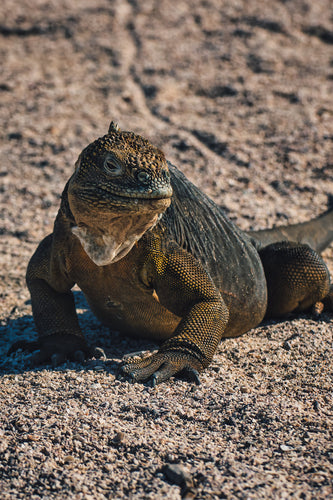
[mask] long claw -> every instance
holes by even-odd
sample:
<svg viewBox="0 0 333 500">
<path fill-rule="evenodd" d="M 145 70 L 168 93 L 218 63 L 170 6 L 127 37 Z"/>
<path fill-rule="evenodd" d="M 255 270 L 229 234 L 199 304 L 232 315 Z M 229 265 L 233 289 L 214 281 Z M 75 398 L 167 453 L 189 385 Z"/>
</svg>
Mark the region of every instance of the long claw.
<svg viewBox="0 0 333 500">
<path fill-rule="evenodd" d="M 187 375 L 188 375 L 189 379 L 195 383 L 195 385 L 201 385 L 200 377 L 199 376 L 199 372 L 195 369 L 191 367 L 189 367 L 184 370 Z"/>
<path fill-rule="evenodd" d="M 128 380 L 130 384 L 131 382 L 133 385 L 136 381 L 136 378 L 133 372 L 127 372 L 124 365 L 119 365 L 116 374 L 116 379 L 119 380 Z"/>
<path fill-rule="evenodd" d="M 157 383 L 158 383 L 157 378 L 157 377 L 154 373 L 151 378 L 151 385 L 152 387 L 156 387 Z"/>
<path fill-rule="evenodd" d="M 123 367 L 121 364 L 119 364 L 116 370 L 116 378 L 117 380 L 121 380 L 124 376 Z"/>
</svg>

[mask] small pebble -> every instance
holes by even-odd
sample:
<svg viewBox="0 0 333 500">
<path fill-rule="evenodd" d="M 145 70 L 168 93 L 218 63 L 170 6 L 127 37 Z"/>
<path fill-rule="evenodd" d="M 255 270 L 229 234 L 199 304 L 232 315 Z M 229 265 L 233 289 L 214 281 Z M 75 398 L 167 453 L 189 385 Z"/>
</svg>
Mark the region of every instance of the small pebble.
<svg viewBox="0 0 333 500">
<path fill-rule="evenodd" d="M 282 444 L 281 446 L 280 444 L 280 450 L 285 452 L 293 450 L 293 447 L 286 445 Z"/>
<path fill-rule="evenodd" d="M 125 435 L 124 433 L 120 431 L 121 432 L 117 432 L 115 436 L 113 437 L 112 441 L 114 444 L 118 444 L 124 442 L 125 440 Z"/>
<path fill-rule="evenodd" d="M 102 365 L 95 365 L 97 366 L 93 367 L 93 371 L 102 371 L 104 370 L 104 366 Z"/>
<path fill-rule="evenodd" d="M 163 468 L 163 472 L 165 475 L 171 482 L 180 486 L 187 483 L 192 483 L 192 478 L 190 474 L 185 468 L 183 465 L 179 464 L 166 464 Z"/>
<path fill-rule="evenodd" d="M 316 400 L 313 401 L 313 406 L 314 410 L 319 411 L 320 409 L 320 405 L 318 401 Z"/>
<path fill-rule="evenodd" d="M 290 351 L 292 349 L 291 344 L 287 341 L 286 340 L 283 344 L 283 348 L 288 351 Z"/>
</svg>

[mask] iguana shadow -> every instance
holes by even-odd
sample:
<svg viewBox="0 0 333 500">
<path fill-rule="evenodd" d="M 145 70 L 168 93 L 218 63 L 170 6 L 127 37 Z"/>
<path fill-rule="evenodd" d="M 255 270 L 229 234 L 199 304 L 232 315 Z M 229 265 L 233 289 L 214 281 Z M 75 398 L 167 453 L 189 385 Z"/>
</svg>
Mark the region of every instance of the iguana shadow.
<svg viewBox="0 0 333 500">
<path fill-rule="evenodd" d="M 101 324 L 91 311 L 82 292 L 74 290 L 73 293 L 76 305 L 78 319 L 89 345 L 99 347 L 103 349 L 107 357 L 106 362 L 100 361 L 101 365 L 105 367 L 105 371 L 116 374 L 120 360 L 127 354 L 133 352 L 158 349 L 158 344 L 145 339 L 138 339 L 128 336 L 123 335 Z M 8 356 L 7 353 L 13 343 L 22 340 L 34 341 L 38 339 L 32 314 L 27 314 L 14 319 L 9 319 L 0 324 L 0 374 L 16 374 L 28 371 L 39 371 L 45 369 L 53 370 L 52 364 L 48 364 L 36 367 L 29 366 L 32 354 L 21 350 Z M 89 360 L 83 363 L 68 362 L 55 369 L 68 369 L 81 371 L 83 369 L 93 369 L 97 362 L 93 360 Z"/>
</svg>

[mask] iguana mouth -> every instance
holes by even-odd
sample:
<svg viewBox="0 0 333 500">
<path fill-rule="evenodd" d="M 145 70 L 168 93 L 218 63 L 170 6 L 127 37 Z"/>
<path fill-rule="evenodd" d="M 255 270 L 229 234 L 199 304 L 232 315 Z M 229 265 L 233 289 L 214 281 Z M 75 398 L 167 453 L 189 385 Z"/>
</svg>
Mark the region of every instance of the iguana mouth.
<svg viewBox="0 0 333 500">
<path fill-rule="evenodd" d="M 127 214 L 150 213 L 160 214 L 164 212 L 169 206 L 171 202 L 171 196 L 163 195 L 160 191 L 159 196 L 151 197 L 135 196 L 128 193 L 127 196 L 115 194 L 100 187 L 94 187 L 90 186 L 83 189 L 81 187 L 68 191 L 69 206 L 76 220 L 78 214 L 85 214 L 89 219 L 91 214 L 98 210 L 98 219 L 102 219 L 102 213 L 107 217 Z"/>
<path fill-rule="evenodd" d="M 90 201 L 95 198 L 99 200 L 106 200 L 110 201 L 117 200 L 121 201 L 123 200 L 128 203 L 128 199 L 135 200 L 145 200 L 149 201 L 156 200 L 162 200 L 171 198 L 173 192 L 171 185 L 167 185 L 161 188 L 152 189 L 152 188 L 139 190 L 131 189 L 122 189 L 121 194 L 116 190 L 108 187 L 107 189 L 98 185 L 90 185 L 86 187 L 80 187 L 80 189 L 73 191 L 75 195 L 81 198 L 89 198 Z"/>
</svg>

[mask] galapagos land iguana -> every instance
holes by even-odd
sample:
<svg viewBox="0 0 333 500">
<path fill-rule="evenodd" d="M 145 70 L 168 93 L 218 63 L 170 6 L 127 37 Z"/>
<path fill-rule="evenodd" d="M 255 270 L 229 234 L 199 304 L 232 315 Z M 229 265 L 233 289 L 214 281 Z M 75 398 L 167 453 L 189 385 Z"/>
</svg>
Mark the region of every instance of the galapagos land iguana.
<svg viewBox="0 0 333 500">
<path fill-rule="evenodd" d="M 259 324 L 264 317 L 279 317 L 293 311 L 302 311 L 323 302 L 333 310 L 333 290 L 327 268 L 319 254 L 333 239 L 333 209 L 308 222 L 275 229 L 245 233 L 232 223 L 218 206 L 189 181 L 178 169 L 166 161 L 163 153 L 141 137 L 131 132 L 124 132 L 112 121 L 108 133 L 87 146 L 77 160 L 74 172 L 65 187 L 53 232 L 42 241 L 30 261 L 27 272 L 27 282 L 31 295 L 33 314 L 39 337 L 38 343 L 20 342 L 11 349 L 38 347 L 37 363 L 53 360 L 75 359 L 92 355 L 79 325 L 71 289 L 76 283 L 84 293 L 93 312 L 103 323 L 126 334 L 162 341 L 159 351 L 143 359 L 129 359 L 122 364 L 121 372 L 134 381 L 152 380 L 154 385 L 184 370 L 198 383 L 198 373 L 208 366 L 222 338 L 238 336 Z"/>
</svg>

